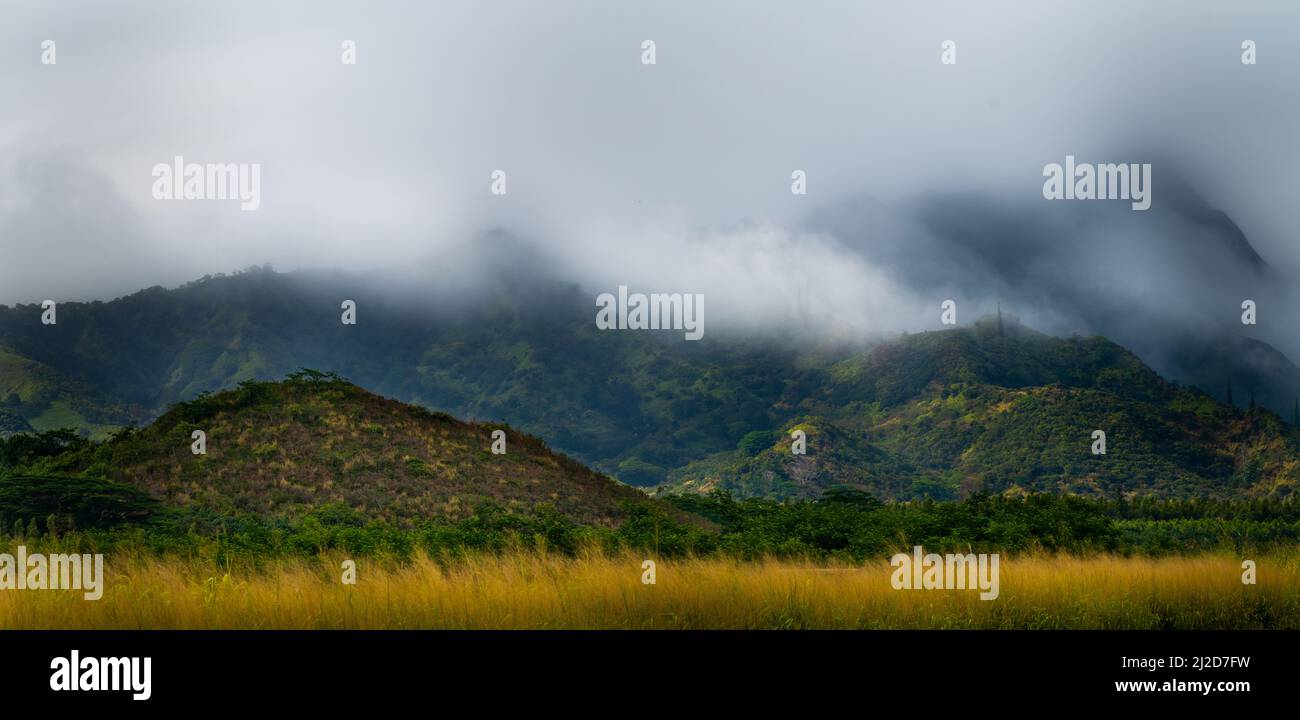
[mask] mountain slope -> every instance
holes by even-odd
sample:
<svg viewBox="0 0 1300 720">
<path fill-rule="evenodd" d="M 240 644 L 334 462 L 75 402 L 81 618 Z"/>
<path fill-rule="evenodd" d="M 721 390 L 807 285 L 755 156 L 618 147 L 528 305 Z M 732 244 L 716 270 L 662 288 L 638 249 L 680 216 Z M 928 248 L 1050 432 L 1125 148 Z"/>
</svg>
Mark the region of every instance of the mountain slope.
<svg viewBox="0 0 1300 720">
<path fill-rule="evenodd" d="M 466 418 L 500 421 L 537 436 L 591 466 L 643 486 L 662 481 L 669 469 L 733 446 L 741 434 L 779 422 L 783 398 L 824 382 L 826 368 L 861 347 L 807 350 L 791 342 L 735 339 L 688 343 L 678 334 L 601 332 L 593 326 L 592 298 L 571 285 L 504 278 L 500 290 L 467 296 L 408 288 L 391 295 L 372 279 L 348 275 L 317 276 L 256 270 L 233 276 L 207 278 L 173 290 L 153 288 L 106 303 L 67 303 L 60 306 L 58 326 L 41 326 L 36 306 L 0 309 L 0 340 L 22 355 L 57 371 L 69 380 L 156 411 L 204 392 L 230 388 L 245 380 L 270 380 L 305 366 L 334 371 L 383 395 Z M 341 325 L 338 306 L 343 298 L 358 302 L 357 325 Z"/>
<path fill-rule="evenodd" d="M 505 422 L 630 485 L 729 486 L 744 494 L 811 495 L 829 484 L 849 481 L 890 497 L 957 497 L 976 488 L 1040 487 L 1066 492 L 1184 494 L 1282 494 L 1291 486 L 1282 461 L 1292 447 L 1283 441 L 1275 453 L 1258 451 L 1291 432 L 1261 414 L 1257 422 L 1164 379 L 1125 348 L 1102 338 L 1050 339 L 1007 319 L 999 336 L 995 324 L 908 336 L 899 342 L 816 344 L 790 337 L 740 338 L 718 330 L 701 343 L 684 342 L 678 333 L 601 332 L 594 327 L 590 296 L 567 284 L 507 276 L 475 294 L 460 296 L 437 283 L 435 288 L 383 288 L 374 279 L 348 275 L 281 274 L 260 269 L 228 277 L 212 277 L 172 290 L 153 288 L 107 303 L 61 304 L 58 326 L 41 326 L 37 307 L 0 308 L 1 387 L 43 389 L 25 397 L 0 420 L 10 430 L 108 426 L 106 408 L 151 408 L 153 413 L 202 393 L 277 377 L 303 366 L 333 370 L 388 397 L 463 417 Z M 1296 369 L 1279 353 L 1253 340 L 1248 353 L 1225 343 L 1220 351 L 1184 357 L 1214 382 L 1204 389 L 1222 400 L 1219 378 L 1233 382 L 1237 406 L 1248 406 L 1252 389 L 1282 392 Z M 831 468 L 820 467 L 813 449 L 796 470 L 780 471 L 781 456 L 763 456 L 762 478 L 735 465 L 756 462 L 753 455 L 735 456 L 738 443 L 753 433 L 776 433 L 802 421 L 848 434 Z M 1106 429 L 1112 449 L 1102 464 L 1075 456 L 1077 432 Z M 358 301 L 358 324 L 340 324 L 339 303 L 344 298 Z M 119 426 L 136 413 L 116 414 Z"/>
<path fill-rule="evenodd" d="M 1287 496 L 1300 484 L 1300 431 L 1264 409 L 1247 411 L 1219 403 L 1202 392 L 1166 382 L 1121 347 L 1102 338 L 1053 339 L 1017 325 L 983 321 L 972 327 L 908 336 L 836 365 L 834 384 L 800 405 L 808 415 L 786 426 L 773 442 L 752 455 L 739 448 L 678 469 L 658 493 L 722 489 L 741 496 L 816 497 L 828 487 L 845 484 L 889 498 L 955 498 L 977 491 L 1004 492 L 1039 491 L 1110 497 L 1148 495 L 1171 497 Z M 794 455 L 788 433 L 799 428 L 808 432 L 807 454 Z M 1106 454 L 1093 454 L 1094 430 L 1106 433 Z"/>
<path fill-rule="evenodd" d="M 1106 337 L 1131 350 L 1165 378 L 1199 386 L 1222 400 L 1231 381 L 1239 407 L 1247 406 L 1246 384 L 1254 386 L 1257 404 L 1290 418 L 1300 386 L 1300 372 L 1253 352 L 1217 352 L 1245 338 L 1266 352 L 1299 355 L 1295 274 L 1269 262 L 1234 219 L 1211 198 L 1201 194 L 1178 158 L 1157 158 L 1159 198 L 1148 211 L 1133 213 L 1126 204 L 1046 203 L 1022 195 L 1004 196 L 988 191 L 935 192 L 905 202 L 901 211 L 864 196 L 823 206 L 809 215 L 805 229 L 839 239 L 872 265 L 882 267 L 922 298 L 955 298 L 966 311 L 987 312 L 997 303 L 1020 310 L 1033 326 L 1060 335 L 1079 329 Z M 1243 326 L 1241 304 L 1249 298 L 1259 307 L 1258 323 Z"/>
<path fill-rule="evenodd" d="M 1229 385 L 1233 391 L 1233 403 L 1242 408 L 1248 407 L 1251 401 L 1274 410 L 1284 417 L 1290 418 L 1296 398 L 1300 396 L 1300 369 L 1283 354 L 1269 344 L 1241 335 L 1223 338 L 1212 343 L 1190 340 L 1182 344 L 1178 362 L 1186 368 L 1182 373 L 1189 378 L 1189 382 L 1205 389 L 1218 399 L 1226 400 Z"/>
<path fill-rule="evenodd" d="M 129 408 L 110 399 L 103 393 L 44 364 L 0 346 L 0 434 L 33 430 L 49 430 L 66 427 L 76 428 L 88 437 L 103 437 L 114 428 L 139 420 L 148 415 L 139 408 Z"/>
<path fill-rule="evenodd" d="M 481 503 L 489 502 L 519 513 L 530 513 L 545 504 L 577 522 L 615 524 L 623 515 L 625 501 L 648 501 L 645 496 L 548 449 L 541 441 L 504 426 L 460 422 L 452 417 L 377 396 L 345 381 L 301 372 L 279 383 L 248 382 L 236 389 L 178 405 L 145 429 L 121 433 L 108 442 L 80 447 L 17 469 L 20 474 L 101 478 L 138 487 L 166 503 L 272 516 L 292 516 L 327 503 L 342 503 L 369 516 L 401 522 L 434 515 L 463 519 Z M 206 455 L 191 454 L 192 434 L 197 429 L 206 433 Z M 506 454 L 491 453 L 493 430 L 506 432 Z"/>
</svg>

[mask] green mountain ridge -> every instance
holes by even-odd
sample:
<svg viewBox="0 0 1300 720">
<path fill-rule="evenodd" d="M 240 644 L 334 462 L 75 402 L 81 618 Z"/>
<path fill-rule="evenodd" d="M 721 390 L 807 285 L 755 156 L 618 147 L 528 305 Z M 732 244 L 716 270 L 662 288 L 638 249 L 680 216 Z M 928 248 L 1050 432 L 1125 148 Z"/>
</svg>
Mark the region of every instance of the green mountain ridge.
<svg viewBox="0 0 1300 720">
<path fill-rule="evenodd" d="M 719 328 L 701 342 L 683 342 L 679 333 L 602 332 L 594 327 L 592 299 L 575 285 L 510 276 L 469 298 L 441 288 L 382 290 L 374 279 L 342 274 L 317 275 L 253 269 L 231 276 L 206 278 L 172 290 L 152 288 L 109 302 L 62 304 L 57 326 L 41 326 L 36 305 L 0 309 L 0 389 L 17 389 L 18 399 L 0 419 L 0 433 L 72 426 L 102 438 L 111 428 L 157 417 L 174 404 L 249 381 L 278 379 L 302 366 L 334 371 L 385 397 L 459 417 L 507 424 L 622 482 L 663 492 L 724 487 L 740 495 L 811 496 L 839 483 L 859 487 L 885 498 L 962 497 L 978 489 L 1170 496 L 1284 496 L 1294 491 L 1295 430 L 1267 411 L 1234 409 L 1197 390 L 1167 382 L 1125 348 L 1101 337 L 1055 339 L 1006 319 L 887 340 L 822 341 L 790 334 L 738 336 Z M 805 457 L 788 456 L 791 425 L 805 422 L 832 441 L 811 443 Z M 354 327 L 339 323 L 340 298 L 357 300 L 360 320 Z M 1108 455 L 1091 456 L 1091 431 L 1107 432 Z M 1232 375 L 1219 358 L 1207 374 Z"/>
<path fill-rule="evenodd" d="M 726 491 L 738 496 L 813 497 L 841 484 L 892 499 L 965 497 L 980 491 L 996 493 L 1048 492 L 1107 497 L 1258 497 L 1291 495 L 1300 479 L 1300 432 L 1273 413 L 1258 409 L 1244 411 L 1218 402 L 1201 391 L 1166 382 L 1125 349 L 1103 338 L 1055 338 L 986 318 L 972 327 L 923 333 L 882 345 L 834 367 L 834 383 L 798 406 L 804 416 L 784 425 L 778 439 L 752 455 L 742 447 L 676 469 L 657 493 Z M 799 428 L 808 434 L 806 455 L 793 454 L 789 434 Z M 1093 454 L 1093 430 L 1105 432 L 1106 454 Z"/>
<path fill-rule="evenodd" d="M 0 342 L 91 390 L 111 396 L 124 406 L 150 408 L 155 416 L 173 404 L 250 379 L 270 380 L 307 366 L 333 371 L 383 395 L 461 417 L 503 422 L 534 435 L 599 470 L 647 486 L 665 479 L 667 470 L 730 447 L 745 433 L 780 421 L 769 412 L 789 390 L 793 396 L 824 381 L 825 368 L 861 347 L 799 349 L 787 342 L 754 340 L 684 344 L 679 334 L 600 332 L 592 322 L 591 299 L 572 285 L 518 283 L 468 300 L 447 295 L 390 297 L 357 278 L 251 271 L 232 276 L 206 278 L 173 290 L 153 288 L 105 303 L 68 303 L 60 306 L 58 326 L 40 326 L 38 307 L 0 308 Z M 357 300 L 360 320 L 354 327 L 340 324 L 338 305 L 343 296 Z"/>
</svg>

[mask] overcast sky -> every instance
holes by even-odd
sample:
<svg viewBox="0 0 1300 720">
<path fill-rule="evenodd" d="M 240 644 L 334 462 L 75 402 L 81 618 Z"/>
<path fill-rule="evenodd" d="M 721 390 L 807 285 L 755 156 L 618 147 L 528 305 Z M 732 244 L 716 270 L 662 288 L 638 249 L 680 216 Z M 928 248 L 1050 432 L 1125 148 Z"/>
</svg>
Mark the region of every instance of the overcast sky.
<svg viewBox="0 0 1300 720">
<path fill-rule="evenodd" d="M 1300 265 L 1300 201 L 1300 5 L 1288 2 L 780 2 L 539 0 L 439 2 L 3 2 L 0 16 L 0 303 L 103 298 L 266 262 L 279 269 L 455 266 L 457 253 L 499 228 L 538 245 L 573 279 L 600 293 L 626 283 L 642 289 L 715 293 L 731 309 L 748 302 L 757 317 L 783 319 L 797 306 L 867 329 L 894 329 L 937 320 L 937 298 L 873 259 L 873 242 L 899 249 L 926 232 L 908 208 L 936 193 L 978 193 L 1015 206 L 1042 203 L 1042 167 L 1069 154 L 1089 162 L 1170 162 L 1207 202 L 1226 211 L 1268 262 L 1286 274 Z M 154 200 L 151 168 L 178 155 L 198 163 L 261 163 L 261 209 L 245 213 L 236 202 Z M 807 219 L 864 203 L 872 209 L 847 238 Z M 508 195 L 492 196 L 489 175 L 499 168 L 508 174 Z M 807 171 L 808 195 L 790 194 L 794 169 Z M 1258 65 L 1241 64 L 1241 42 L 1257 43 Z M 340 63 L 342 41 L 357 42 L 357 65 Z M 57 65 L 40 63 L 44 40 L 57 42 Z M 957 65 L 939 62 L 944 40 L 957 43 Z M 657 43 L 657 64 L 641 64 L 643 39 Z M 1153 202 L 1161 204 L 1161 165 L 1156 164 Z"/>
</svg>

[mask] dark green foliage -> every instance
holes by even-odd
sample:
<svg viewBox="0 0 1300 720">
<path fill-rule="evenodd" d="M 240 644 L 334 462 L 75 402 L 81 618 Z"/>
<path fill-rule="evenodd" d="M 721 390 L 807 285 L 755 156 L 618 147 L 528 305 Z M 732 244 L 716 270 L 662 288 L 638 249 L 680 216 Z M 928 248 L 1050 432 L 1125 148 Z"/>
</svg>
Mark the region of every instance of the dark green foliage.
<svg viewBox="0 0 1300 720">
<path fill-rule="evenodd" d="M 736 500 L 725 494 L 673 496 L 672 505 L 713 522 L 713 531 L 679 521 L 657 503 L 629 502 L 619 528 L 581 525 L 546 507 L 524 516 L 487 503 L 462 520 L 435 518 L 404 526 L 368 517 L 341 504 L 325 505 L 295 519 L 220 514 L 207 510 L 169 508 L 110 527 L 74 528 L 70 519 L 59 523 L 62 544 L 71 547 L 192 554 L 249 560 L 340 551 L 355 555 L 408 556 L 417 550 L 441 556 L 525 549 L 572 555 L 589 542 L 610 551 L 626 548 L 658 557 L 720 554 L 745 559 L 773 556 L 869 561 L 920 545 L 933 552 L 961 551 L 1016 553 L 1038 550 L 1075 553 L 1172 554 L 1207 551 L 1262 552 L 1293 549 L 1300 540 L 1300 503 L 1295 500 L 1217 501 L 1106 501 L 1051 495 L 1011 498 L 977 495 L 960 502 L 883 503 L 854 489 L 840 488 L 821 501 L 781 503 L 762 499 Z M 10 534 L 15 539 L 38 540 L 34 518 L 25 524 L 19 518 Z"/>
<path fill-rule="evenodd" d="M 669 501 L 685 510 L 706 517 L 720 526 L 717 547 L 744 557 L 793 554 L 860 560 L 888 555 L 918 545 L 937 552 L 953 550 L 1014 553 L 1035 549 L 1074 553 L 1107 552 L 1157 554 L 1219 550 L 1236 552 L 1292 549 L 1300 540 L 1300 501 L 1272 499 L 1247 501 L 1167 500 L 1110 501 L 1051 495 L 1010 498 L 979 494 L 956 503 L 918 502 L 887 505 L 851 489 L 837 489 L 818 502 L 779 502 L 754 498 L 738 501 L 725 494 L 671 496 Z"/>
<path fill-rule="evenodd" d="M 45 476 L 10 475 L 0 477 L 0 510 L 10 517 L 29 519 L 29 530 L 36 527 L 37 518 L 44 519 L 48 532 L 57 529 L 59 521 L 55 518 L 69 518 L 76 527 L 90 527 L 103 528 L 125 523 L 142 522 L 158 511 L 158 503 L 145 493 L 128 485 L 93 479 Z"/>
<path fill-rule="evenodd" d="M 879 499 L 861 490 L 852 487 L 834 486 L 824 492 L 821 498 L 822 503 L 844 504 L 865 509 L 874 509 L 884 505 Z"/>
<path fill-rule="evenodd" d="M 652 486 L 661 483 L 667 479 L 667 472 L 664 468 L 643 461 L 637 458 L 629 458 L 618 465 L 618 476 L 625 483 L 636 486 Z"/>
<path fill-rule="evenodd" d="M 300 368 L 299 370 L 288 374 L 286 380 L 305 382 L 317 382 L 346 383 L 346 380 L 336 373 L 332 372 L 320 371 L 309 368 Z"/>
<path fill-rule="evenodd" d="M 675 496 L 670 500 L 682 508 L 705 516 L 722 525 L 718 547 L 746 558 L 791 554 L 859 560 L 885 556 L 918 545 L 937 552 L 953 550 L 1014 553 L 1037 549 L 1079 552 L 1120 550 L 1120 536 L 1101 504 L 1075 498 L 1044 495 L 1015 499 L 979 495 L 958 503 L 882 504 L 850 491 L 838 490 L 829 501 L 781 503 L 755 498 L 739 501 L 718 493 L 707 496 Z"/>
<path fill-rule="evenodd" d="M 90 442 L 81 437 L 72 429 L 60 429 L 32 434 L 17 434 L 7 438 L 0 437 L 0 472 L 36 461 L 43 458 L 56 456 L 66 451 L 84 447 Z"/>
<path fill-rule="evenodd" d="M 616 537 L 624 545 L 631 548 L 651 551 L 658 555 L 675 556 L 689 553 L 702 554 L 712 551 L 717 547 L 717 539 L 715 535 L 702 531 L 698 528 L 678 522 L 666 515 L 661 508 L 645 503 L 629 504 L 625 521 L 618 529 Z"/>
<path fill-rule="evenodd" d="M 762 451 L 768 449 L 777 442 L 781 435 L 778 431 L 757 430 L 746 434 L 739 442 L 737 447 L 744 455 L 752 457 Z"/>
</svg>

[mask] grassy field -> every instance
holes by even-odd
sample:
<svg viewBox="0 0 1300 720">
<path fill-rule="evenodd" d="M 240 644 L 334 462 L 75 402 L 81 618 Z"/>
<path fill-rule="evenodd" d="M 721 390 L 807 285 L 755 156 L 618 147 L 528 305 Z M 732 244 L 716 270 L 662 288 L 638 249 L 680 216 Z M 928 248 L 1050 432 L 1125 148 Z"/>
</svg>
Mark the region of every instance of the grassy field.
<svg viewBox="0 0 1300 720">
<path fill-rule="evenodd" d="M 407 561 L 358 560 L 356 585 L 341 584 L 340 555 L 265 563 L 258 567 L 222 567 L 211 561 L 174 558 L 107 556 L 103 599 L 86 602 L 77 591 L 0 591 L 0 629 L 88 628 L 92 629 L 543 628 L 1015 628 L 1300 628 L 1300 558 L 1258 558 L 1258 585 L 1241 584 L 1241 558 L 1213 554 L 1167 558 L 1042 555 L 1002 559 L 1000 598 L 982 602 L 975 591 L 905 591 L 890 587 L 891 568 L 884 560 L 864 567 L 784 560 L 745 562 L 721 558 L 662 560 L 657 563 L 657 584 L 642 584 L 641 555 L 582 553 L 577 558 L 521 551 L 502 555 L 484 553 L 445 563 L 421 555 Z"/>
</svg>

